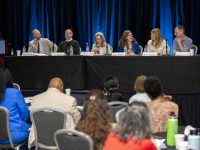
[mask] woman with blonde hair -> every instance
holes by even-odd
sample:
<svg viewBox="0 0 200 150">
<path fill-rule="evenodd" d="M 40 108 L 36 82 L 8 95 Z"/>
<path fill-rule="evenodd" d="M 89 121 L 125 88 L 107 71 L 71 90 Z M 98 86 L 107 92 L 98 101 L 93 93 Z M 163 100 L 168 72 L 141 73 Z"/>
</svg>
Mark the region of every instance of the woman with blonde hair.
<svg viewBox="0 0 200 150">
<path fill-rule="evenodd" d="M 125 30 L 127 31 L 124 31 L 121 38 L 119 42 L 119 50 L 122 51 L 126 52 L 127 55 L 131 55 L 140 54 L 141 52 L 141 51 L 138 44 L 136 40 L 133 36 L 132 32 L 129 30 Z"/>
<path fill-rule="evenodd" d="M 97 32 L 95 35 L 95 42 L 92 47 L 92 52 L 95 52 L 95 54 L 99 54 L 103 55 L 107 54 L 111 54 L 113 50 L 111 46 L 107 43 L 102 32 Z"/>
<path fill-rule="evenodd" d="M 151 33 L 151 40 L 149 40 L 147 44 L 148 50 L 148 52 L 156 52 L 160 55 L 166 55 L 168 53 L 169 49 L 169 48 L 166 41 L 163 38 L 161 32 L 159 28 L 156 28 L 152 30 Z"/>
<path fill-rule="evenodd" d="M 106 139 L 109 133 L 111 132 L 112 128 L 111 116 L 109 108 L 106 97 L 105 97 L 103 92 L 99 90 L 95 90 L 90 92 L 86 95 L 86 98 L 84 102 L 83 111 L 81 115 L 81 118 L 77 125 L 76 130 L 83 132 L 88 135 L 90 136 L 93 141 L 95 146 L 95 150 L 100 150 Z"/>
<path fill-rule="evenodd" d="M 132 96 L 129 100 L 129 104 L 130 104 L 135 101 L 146 102 L 150 102 L 151 100 L 145 91 L 144 87 L 144 83 L 147 78 L 147 76 L 143 75 L 141 75 L 137 77 L 134 84 L 134 90 L 136 93 L 136 94 Z"/>
</svg>

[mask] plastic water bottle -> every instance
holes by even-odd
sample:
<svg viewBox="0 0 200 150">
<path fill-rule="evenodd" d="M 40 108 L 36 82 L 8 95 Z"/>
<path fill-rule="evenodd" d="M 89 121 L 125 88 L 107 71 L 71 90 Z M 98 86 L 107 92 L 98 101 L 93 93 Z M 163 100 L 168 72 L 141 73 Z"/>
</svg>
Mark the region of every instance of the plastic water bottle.
<svg viewBox="0 0 200 150">
<path fill-rule="evenodd" d="M 124 52 L 127 53 L 127 46 L 124 47 Z"/>
<path fill-rule="evenodd" d="M 24 46 L 23 45 L 22 54 L 26 53 L 26 47 Z"/>
<path fill-rule="evenodd" d="M 196 150 L 200 150 L 200 135 L 197 135 L 199 134 L 195 131 L 197 130 L 191 130 L 189 137 L 188 135 L 189 148 L 192 149 Z"/>
<path fill-rule="evenodd" d="M 90 50 L 88 43 L 86 43 L 86 52 L 89 52 Z"/>
<path fill-rule="evenodd" d="M 70 46 L 70 56 L 73 56 L 74 52 L 73 50 L 73 46 Z"/>
<path fill-rule="evenodd" d="M 149 51 L 147 50 L 147 48 L 148 50 L 147 45 L 145 45 L 144 49 L 144 53 L 145 52 Z"/>
<path fill-rule="evenodd" d="M 178 121 L 177 117 L 176 117 L 174 112 L 171 112 L 170 116 L 167 122 L 167 145 L 170 146 L 175 146 L 175 134 L 179 133 L 178 132 Z"/>
</svg>

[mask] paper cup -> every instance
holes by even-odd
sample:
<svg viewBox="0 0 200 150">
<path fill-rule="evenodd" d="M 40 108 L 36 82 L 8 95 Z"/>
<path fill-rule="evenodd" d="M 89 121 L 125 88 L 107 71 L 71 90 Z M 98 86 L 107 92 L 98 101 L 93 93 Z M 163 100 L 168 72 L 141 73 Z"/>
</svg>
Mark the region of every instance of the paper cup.
<svg viewBox="0 0 200 150">
<path fill-rule="evenodd" d="M 180 141 L 178 145 L 179 149 L 180 150 L 188 150 L 189 143 L 187 142 L 189 141 Z"/>
<path fill-rule="evenodd" d="M 194 56 L 194 49 L 190 49 L 190 56 Z"/>
<path fill-rule="evenodd" d="M 19 50 L 17 50 L 17 56 L 20 56 L 21 55 L 21 51 Z"/>
<path fill-rule="evenodd" d="M 65 89 L 66 95 L 70 96 L 71 92 L 71 89 Z"/>
<path fill-rule="evenodd" d="M 176 149 L 179 149 L 179 143 L 183 141 L 184 141 L 185 135 L 183 134 L 176 134 L 175 137 Z"/>
</svg>

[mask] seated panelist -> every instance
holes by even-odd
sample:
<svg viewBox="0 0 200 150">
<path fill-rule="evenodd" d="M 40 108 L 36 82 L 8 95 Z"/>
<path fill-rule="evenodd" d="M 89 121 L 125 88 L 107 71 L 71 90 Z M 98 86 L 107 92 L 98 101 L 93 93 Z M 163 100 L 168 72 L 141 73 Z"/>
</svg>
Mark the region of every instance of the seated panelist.
<svg viewBox="0 0 200 150">
<path fill-rule="evenodd" d="M 33 40 L 29 42 L 29 45 L 28 52 L 40 53 L 42 54 L 51 55 L 51 52 L 57 52 L 58 47 L 56 47 L 58 46 L 49 40 L 50 39 L 45 38 L 41 38 L 41 34 L 39 30 L 38 29 L 34 29 L 32 32 L 32 33 L 34 37 L 34 39 Z"/>
</svg>

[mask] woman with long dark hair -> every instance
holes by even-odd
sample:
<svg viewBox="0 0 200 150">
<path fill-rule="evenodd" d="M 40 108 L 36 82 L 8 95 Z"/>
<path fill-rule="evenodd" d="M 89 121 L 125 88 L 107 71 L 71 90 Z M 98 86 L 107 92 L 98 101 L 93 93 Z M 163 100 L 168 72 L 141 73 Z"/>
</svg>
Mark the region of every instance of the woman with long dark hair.
<svg viewBox="0 0 200 150">
<path fill-rule="evenodd" d="M 24 141 L 28 138 L 29 133 L 28 129 L 30 128 L 30 125 L 25 122 L 29 119 L 30 115 L 28 108 L 22 95 L 20 91 L 12 87 L 13 81 L 12 77 L 8 69 L 0 69 L 0 106 L 7 108 L 9 112 L 10 130 L 12 139 L 14 144 L 16 143 L 20 143 Z M 7 144 L 9 143 L 9 139 L 5 139 L 5 140 L 0 141 L 0 144 Z"/>
<path fill-rule="evenodd" d="M 125 30 L 127 31 L 124 31 L 121 38 L 119 42 L 119 50 L 122 51 L 126 52 L 127 55 L 131 55 L 140 54 L 141 52 L 141 51 L 139 47 L 138 43 L 134 37 L 133 36 L 132 32 L 129 30 Z"/>
</svg>

